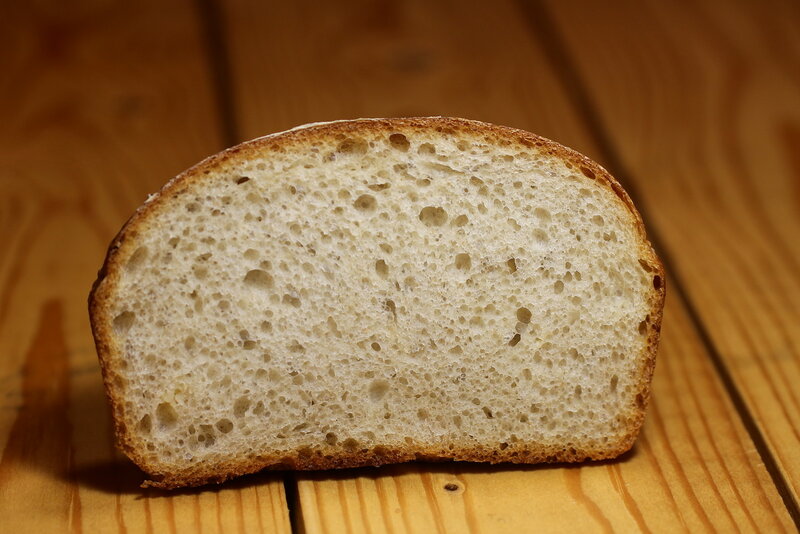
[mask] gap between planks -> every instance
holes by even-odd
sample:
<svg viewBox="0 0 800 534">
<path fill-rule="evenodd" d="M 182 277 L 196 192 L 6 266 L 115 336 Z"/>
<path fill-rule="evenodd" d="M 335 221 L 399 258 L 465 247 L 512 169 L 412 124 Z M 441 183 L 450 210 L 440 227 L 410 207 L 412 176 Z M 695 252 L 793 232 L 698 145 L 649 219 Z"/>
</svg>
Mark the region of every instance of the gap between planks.
<svg viewBox="0 0 800 534">
<path fill-rule="evenodd" d="M 794 497 L 754 417 L 747 406 L 742 395 L 731 376 L 697 311 L 694 301 L 688 293 L 672 258 L 671 253 L 666 247 L 657 227 L 649 222 L 649 217 L 631 178 L 632 174 L 622 160 L 584 84 L 579 71 L 552 16 L 540 0 L 518 0 L 522 12 L 532 31 L 533 36 L 539 43 L 564 89 L 568 99 L 572 102 L 613 175 L 617 178 L 636 205 L 648 231 L 648 235 L 670 276 L 672 289 L 684 303 L 689 318 L 721 381 L 757 450 L 795 526 L 800 530 L 800 507 Z"/>
</svg>

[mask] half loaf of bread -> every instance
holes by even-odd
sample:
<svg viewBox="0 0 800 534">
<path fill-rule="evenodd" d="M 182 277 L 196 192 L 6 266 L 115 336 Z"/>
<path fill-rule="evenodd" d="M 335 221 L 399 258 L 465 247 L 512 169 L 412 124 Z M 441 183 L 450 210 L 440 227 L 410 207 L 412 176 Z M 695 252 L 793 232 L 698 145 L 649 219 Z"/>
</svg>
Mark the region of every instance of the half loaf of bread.
<svg viewBox="0 0 800 534">
<path fill-rule="evenodd" d="M 662 266 L 646 237 L 640 217 L 625 192 L 605 170 L 582 155 L 531 133 L 460 118 L 357 119 L 309 125 L 247 142 L 209 158 L 170 181 L 137 210 L 114 240 L 90 297 L 91 321 L 121 449 L 153 479 L 146 484 L 167 488 L 216 482 L 264 468 L 321 469 L 434 459 L 529 463 L 611 458 L 629 450 L 642 424 L 658 341 L 665 287 Z"/>
</svg>

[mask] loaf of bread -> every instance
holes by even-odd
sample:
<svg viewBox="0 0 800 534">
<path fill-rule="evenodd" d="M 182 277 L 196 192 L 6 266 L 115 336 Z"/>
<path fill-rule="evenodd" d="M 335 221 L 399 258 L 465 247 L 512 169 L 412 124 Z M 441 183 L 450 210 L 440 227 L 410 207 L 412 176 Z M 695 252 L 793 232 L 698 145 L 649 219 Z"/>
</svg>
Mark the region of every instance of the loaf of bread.
<svg viewBox="0 0 800 534">
<path fill-rule="evenodd" d="M 90 297 L 91 321 L 120 448 L 152 478 L 146 485 L 169 488 L 217 482 L 262 469 L 321 469 L 393 463 L 418 459 L 490 462 L 569 462 L 616 457 L 631 447 L 643 421 L 659 335 L 665 287 L 662 266 L 649 243 L 639 215 L 623 189 L 603 168 L 576 152 L 530 133 L 461 118 L 366 119 L 313 124 L 250 141 L 211 157 L 170 181 L 136 211 L 114 240 Z"/>
</svg>

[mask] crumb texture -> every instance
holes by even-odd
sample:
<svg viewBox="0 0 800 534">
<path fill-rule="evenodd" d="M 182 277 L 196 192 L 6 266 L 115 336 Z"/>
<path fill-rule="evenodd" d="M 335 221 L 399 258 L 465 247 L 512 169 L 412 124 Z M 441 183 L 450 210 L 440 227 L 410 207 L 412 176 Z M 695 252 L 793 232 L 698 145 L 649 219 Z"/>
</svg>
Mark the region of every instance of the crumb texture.
<svg viewBox="0 0 800 534">
<path fill-rule="evenodd" d="M 570 162 L 519 143 L 501 143 L 483 136 L 398 127 L 313 136 L 273 147 L 267 141 L 245 156 L 221 161 L 154 208 L 122 248 L 104 313 L 116 358 L 111 360 L 128 440 L 140 459 L 164 472 L 181 472 L 300 454 L 322 459 L 377 450 L 522 449 L 540 447 L 585 451 L 617 447 L 641 421 L 643 375 L 647 373 L 649 345 L 659 326 L 653 312 L 662 275 L 632 213 L 612 190 Z"/>
</svg>

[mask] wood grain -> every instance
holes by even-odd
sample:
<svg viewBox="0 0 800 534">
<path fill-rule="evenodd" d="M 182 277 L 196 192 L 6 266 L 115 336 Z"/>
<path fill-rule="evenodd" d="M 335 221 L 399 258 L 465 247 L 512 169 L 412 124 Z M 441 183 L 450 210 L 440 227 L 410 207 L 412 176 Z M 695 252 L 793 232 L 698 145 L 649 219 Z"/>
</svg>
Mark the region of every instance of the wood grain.
<svg viewBox="0 0 800 534">
<path fill-rule="evenodd" d="M 634 453 L 618 462 L 566 467 L 497 467 L 461 464 L 420 464 L 328 473 L 298 475 L 298 513 L 306 532 L 561 532 L 566 524 L 574 531 L 771 531 L 792 530 L 791 520 L 685 311 L 685 303 L 670 296 L 651 412 Z M 269 5 L 232 1 L 225 8 L 238 120 L 245 138 L 311 121 L 353 117 L 438 114 L 466 116 L 523 127 L 565 142 L 599 159 L 602 154 L 581 116 L 571 109 L 563 87 L 515 5 L 507 3 L 458 2 L 349 3 L 347 7 L 306 3 Z"/>
<path fill-rule="evenodd" d="M 800 351 L 800 239 L 799 153 L 800 137 L 800 5 L 790 2 L 687 3 L 677 10 L 658 1 L 618 3 L 603 7 L 586 2 L 550 2 L 549 8 L 602 123 L 602 129 L 663 240 L 671 262 L 756 423 L 788 484 L 796 505 L 800 491 Z"/>
<path fill-rule="evenodd" d="M 273 475 L 250 477 L 221 488 L 166 494 L 138 489 L 144 475 L 114 451 L 110 422 L 86 311 L 86 297 L 110 239 L 146 194 L 157 189 L 172 175 L 223 146 L 205 49 L 195 8 L 191 3 L 23 2 L 2 4 L 0 19 L 0 116 L 0 246 L 0 429 L 0 530 L 10 532 L 289 532 L 288 513 L 281 479 Z"/>
</svg>

